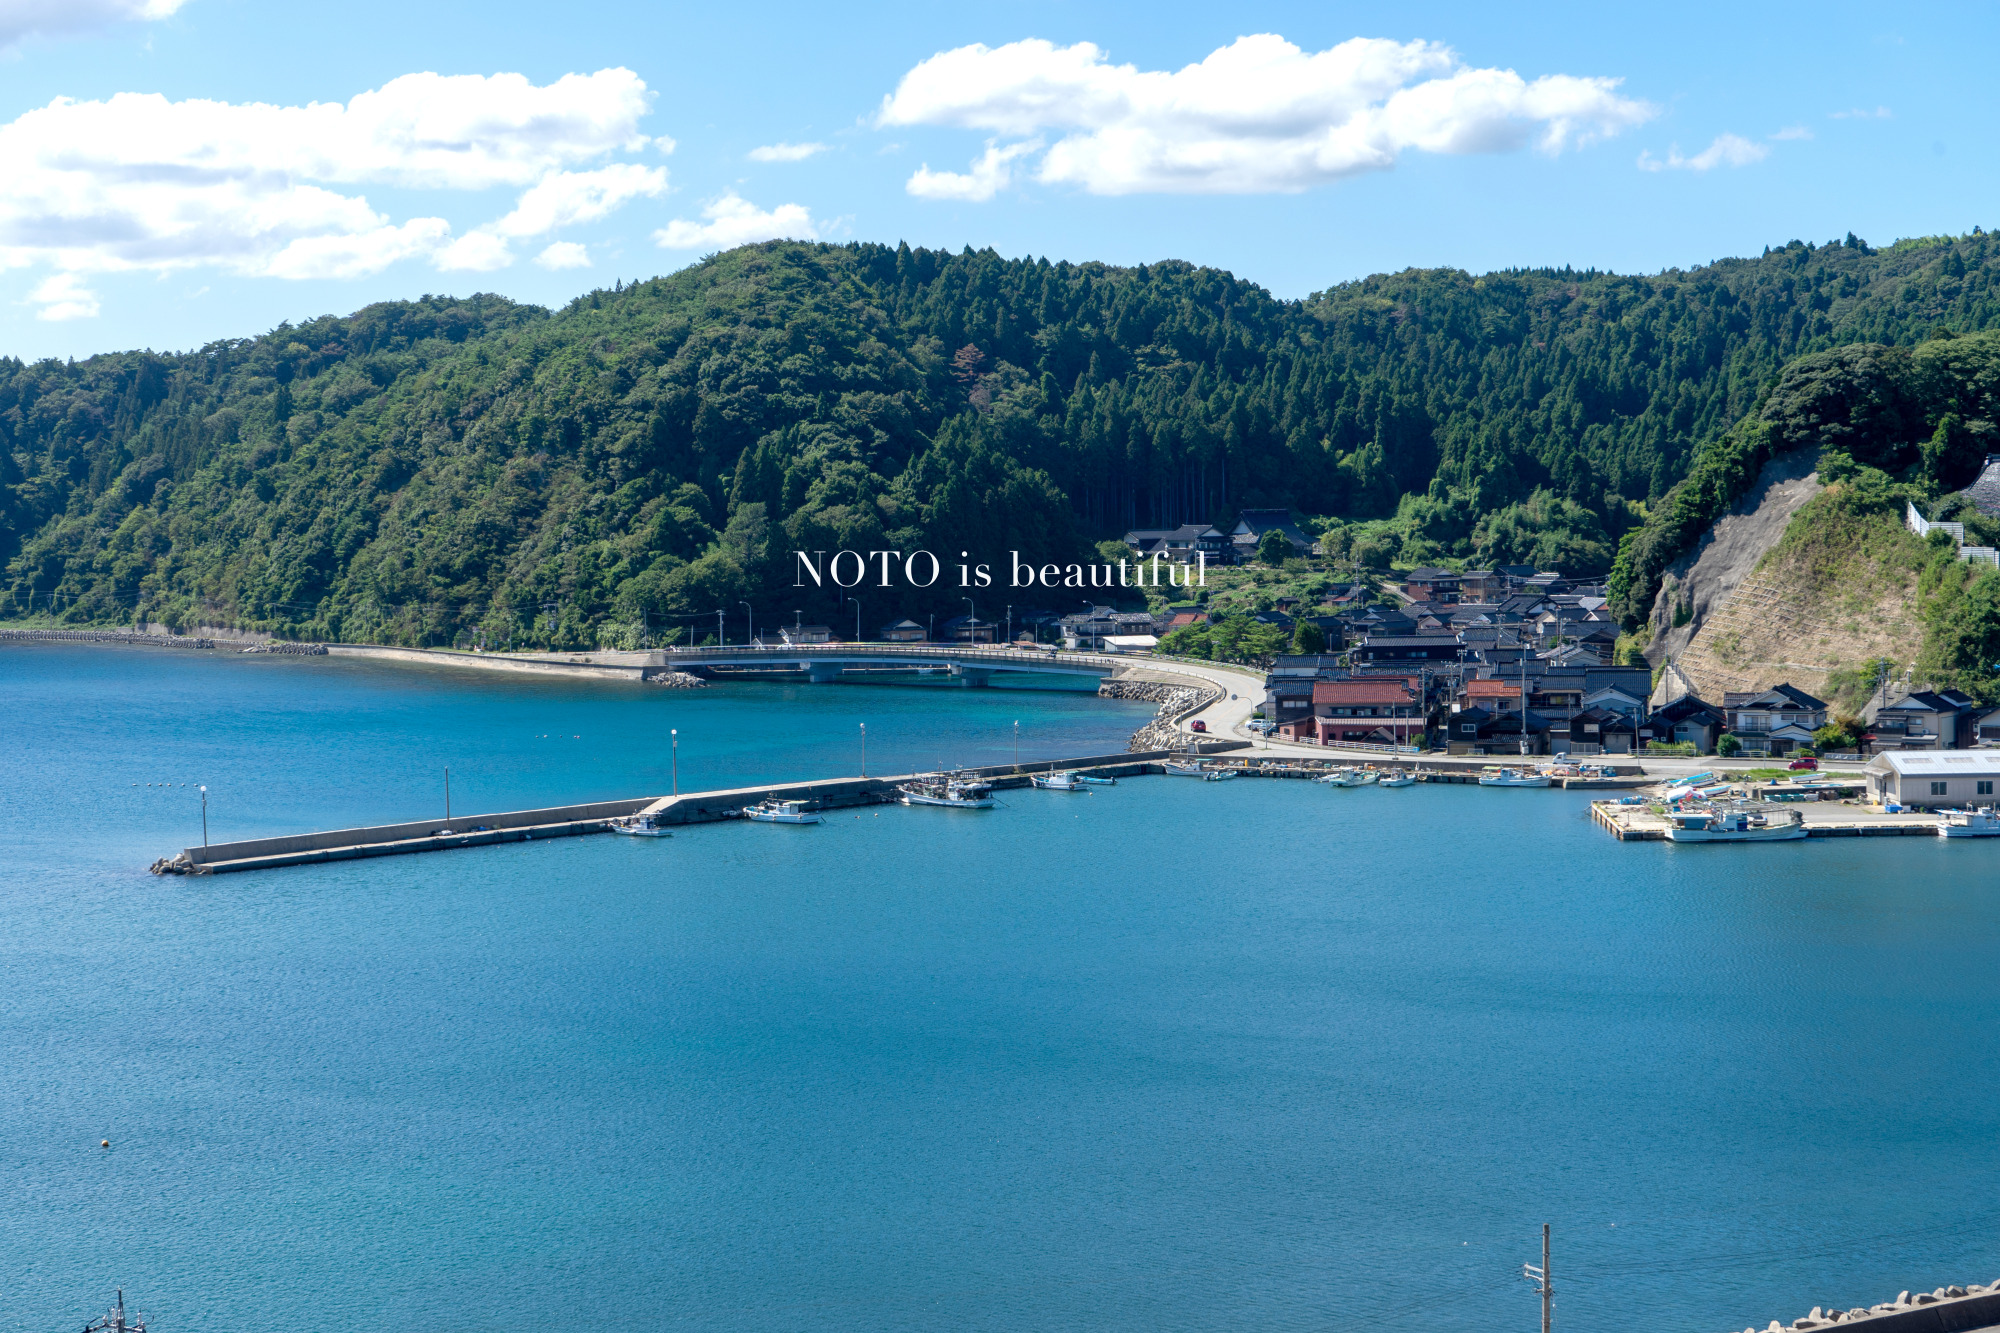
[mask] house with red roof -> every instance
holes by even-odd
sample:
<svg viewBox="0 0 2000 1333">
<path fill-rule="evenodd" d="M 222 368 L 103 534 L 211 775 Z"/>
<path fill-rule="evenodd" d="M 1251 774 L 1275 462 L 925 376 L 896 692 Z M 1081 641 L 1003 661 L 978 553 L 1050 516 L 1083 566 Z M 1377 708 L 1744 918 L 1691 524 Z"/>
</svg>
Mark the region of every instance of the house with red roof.
<svg viewBox="0 0 2000 1333">
<path fill-rule="evenodd" d="M 1311 716 L 1286 723 L 1279 731 L 1289 738 L 1323 744 L 1333 741 L 1404 746 L 1418 742 L 1427 727 L 1422 700 L 1404 679 L 1396 677 L 1359 677 L 1339 680 L 1316 680 L 1313 687 Z"/>
</svg>

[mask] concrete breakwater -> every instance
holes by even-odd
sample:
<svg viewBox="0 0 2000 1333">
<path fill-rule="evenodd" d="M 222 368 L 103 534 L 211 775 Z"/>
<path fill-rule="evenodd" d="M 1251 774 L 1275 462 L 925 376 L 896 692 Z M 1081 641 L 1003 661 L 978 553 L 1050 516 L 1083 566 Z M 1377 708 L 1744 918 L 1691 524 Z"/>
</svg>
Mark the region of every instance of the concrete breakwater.
<svg viewBox="0 0 2000 1333">
<path fill-rule="evenodd" d="M 675 826 L 737 819 L 743 806 L 769 799 L 806 801 L 819 810 L 890 803 L 896 799 L 896 786 L 919 775 L 908 774 L 888 777 L 852 777 L 615 800 L 547 808 L 333 830 L 192 847 L 152 864 L 155 874 L 209 874 L 454 849 L 606 832 L 612 820 L 647 811 L 660 823 Z M 1164 750 L 1143 754 L 1120 754 L 963 770 L 1002 788 L 1026 787 L 1034 775 L 1064 768 L 1116 777 L 1158 771 L 1171 752 Z"/>
<path fill-rule="evenodd" d="M 1153 721 L 1135 732 L 1127 749 L 1134 753 L 1173 747 L 1179 740 L 1178 724 L 1187 717 L 1209 706 L 1223 695 L 1222 687 L 1211 685 L 1196 686 L 1128 677 L 1107 679 L 1099 682 L 1099 697 L 1159 703 L 1160 707 Z"/>
<path fill-rule="evenodd" d="M 0 641 L 41 641 L 107 643 L 179 648 L 212 649 L 217 645 L 213 639 L 181 636 L 144 634 L 109 630 L 0 629 Z"/>
<path fill-rule="evenodd" d="M 1989 1285 L 1946 1286 L 1927 1293 L 1902 1291 L 1894 1302 L 1845 1309 L 1815 1306 L 1810 1312 L 1787 1325 L 1773 1319 L 1764 1333 L 1785 1329 L 1817 1329 L 1865 1322 L 1870 1333 L 1968 1333 L 2000 1326 L 2000 1281 Z M 1753 1325 L 1742 1333 L 1760 1333 Z"/>
</svg>

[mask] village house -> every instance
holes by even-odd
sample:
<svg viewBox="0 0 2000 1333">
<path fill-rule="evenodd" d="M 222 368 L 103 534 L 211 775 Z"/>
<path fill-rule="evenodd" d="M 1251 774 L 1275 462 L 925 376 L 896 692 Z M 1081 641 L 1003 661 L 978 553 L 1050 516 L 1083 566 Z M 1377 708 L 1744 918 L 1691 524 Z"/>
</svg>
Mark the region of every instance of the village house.
<svg viewBox="0 0 2000 1333">
<path fill-rule="evenodd" d="M 1294 556 L 1306 556 L 1313 548 L 1313 541 L 1297 525 L 1288 509 L 1247 509 L 1240 512 L 1239 521 L 1228 536 L 1234 561 L 1240 562 L 1256 559 L 1256 549 L 1265 532 L 1275 529 L 1283 532 L 1292 547 Z"/>
<path fill-rule="evenodd" d="M 1977 714 L 1969 730 L 1969 738 L 1978 746 L 2000 745 L 2000 707 Z"/>
<path fill-rule="evenodd" d="M 1960 725 L 1972 701 L 1964 695 L 1926 690 L 1906 693 L 1879 710 L 1866 740 L 1874 750 L 1909 749 L 1951 750 L 1960 746 Z"/>
<path fill-rule="evenodd" d="M 790 627 L 780 626 L 779 633 L 785 643 L 794 645 L 817 644 L 825 644 L 832 641 L 833 635 L 830 627 L 823 625 L 795 625 Z"/>
<path fill-rule="evenodd" d="M 1594 707 L 1585 709 L 1568 719 L 1568 745 L 1570 753 L 1578 755 L 1613 754 L 1630 754 L 1635 747 L 1637 724 L 1633 717 L 1609 708 Z"/>
<path fill-rule="evenodd" d="M 1493 570 L 1469 570 L 1460 575 L 1460 601 L 1480 601 L 1497 600 L 1507 592 L 1507 582 L 1506 577 Z"/>
<path fill-rule="evenodd" d="M 1314 681 L 1311 716 L 1280 728 L 1282 734 L 1323 744 L 1331 741 L 1402 745 L 1413 744 L 1427 730 L 1422 702 L 1406 682 L 1398 678 L 1375 677 Z"/>
<path fill-rule="evenodd" d="M 1764 691 L 1725 692 L 1723 703 L 1730 731 L 1738 737 L 1746 751 L 1782 755 L 1813 745 L 1813 732 L 1827 723 L 1827 704 L 1786 682 Z"/>
<path fill-rule="evenodd" d="M 1195 562 L 1202 556 L 1209 565 L 1228 564 L 1228 539 L 1220 529 L 1208 524 L 1186 524 L 1174 529 L 1150 530 L 1134 530 L 1125 534 L 1123 541 L 1141 561 L 1157 555 L 1183 564 Z"/>
<path fill-rule="evenodd" d="M 1461 576 L 1455 571 L 1440 568 L 1420 567 L 1403 576 L 1402 591 L 1415 602 L 1431 602 L 1443 604 L 1457 604 L 1461 595 Z"/>
<path fill-rule="evenodd" d="M 878 638 L 885 642 L 922 642 L 927 638 L 924 625 L 909 619 L 901 619 L 883 626 L 878 632 Z"/>
<path fill-rule="evenodd" d="M 1637 737 L 1640 750 L 1650 743 L 1673 744 L 1692 743 L 1699 753 L 1713 753 L 1717 739 L 1726 726 L 1724 711 L 1688 693 L 1656 710 L 1639 723 Z"/>
<path fill-rule="evenodd" d="M 1928 752 L 1885 752 L 1872 757 L 1865 766 L 1870 797 L 1875 800 L 1922 808 L 1995 804 L 1995 783 L 2000 780 L 2000 750 L 1947 749 Z"/>
<path fill-rule="evenodd" d="M 948 643 L 993 643 L 1001 627 L 995 622 L 975 619 L 970 615 L 953 617 L 938 626 L 940 641 Z"/>
<path fill-rule="evenodd" d="M 1459 661 L 1465 646 L 1456 634 L 1428 634 L 1418 632 L 1401 635 L 1369 634 L 1352 653 L 1357 664 L 1378 662 L 1440 664 Z"/>
</svg>

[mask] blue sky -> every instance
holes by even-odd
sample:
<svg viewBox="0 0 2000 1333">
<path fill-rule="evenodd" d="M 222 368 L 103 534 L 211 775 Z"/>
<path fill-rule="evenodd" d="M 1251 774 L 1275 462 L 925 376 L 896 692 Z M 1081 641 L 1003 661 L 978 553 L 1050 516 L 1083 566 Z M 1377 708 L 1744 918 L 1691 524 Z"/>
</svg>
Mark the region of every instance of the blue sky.
<svg viewBox="0 0 2000 1333">
<path fill-rule="evenodd" d="M 1648 272 L 1853 231 L 1874 242 L 2000 224 L 1994 165 L 1996 11 L 1988 5 L 1934 6 L 1917 22 L 1890 6 L 1690 7 L 1662 17 L 1587 6 L 1026 3 L 1007 6 L 345 3 L 309 7 L 234 0 L 0 0 L 0 353 L 37 358 L 140 346 L 177 350 L 383 299 L 486 290 L 553 305 L 592 287 L 669 272 L 726 243 L 771 235 L 813 235 L 1128 263 L 1174 258 L 1225 267 L 1286 297 L 1404 266 L 1562 265 Z"/>
</svg>

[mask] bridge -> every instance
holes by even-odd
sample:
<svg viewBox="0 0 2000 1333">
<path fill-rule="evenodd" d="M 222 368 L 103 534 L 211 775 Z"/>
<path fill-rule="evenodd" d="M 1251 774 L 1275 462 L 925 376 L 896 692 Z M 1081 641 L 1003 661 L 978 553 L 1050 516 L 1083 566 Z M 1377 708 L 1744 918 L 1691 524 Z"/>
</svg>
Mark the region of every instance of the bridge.
<svg viewBox="0 0 2000 1333">
<path fill-rule="evenodd" d="M 658 650 L 645 654 L 617 655 L 647 658 L 644 669 L 699 672 L 711 669 L 801 672 L 814 683 L 832 683 L 849 670 L 882 671 L 945 670 L 965 687 L 985 687 L 996 674 L 1013 673 L 1086 677 L 1096 681 L 1136 662 L 1105 654 L 972 645 L 864 643 L 800 644 L 714 646 Z M 598 659 L 606 654 L 579 655 Z"/>
</svg>

